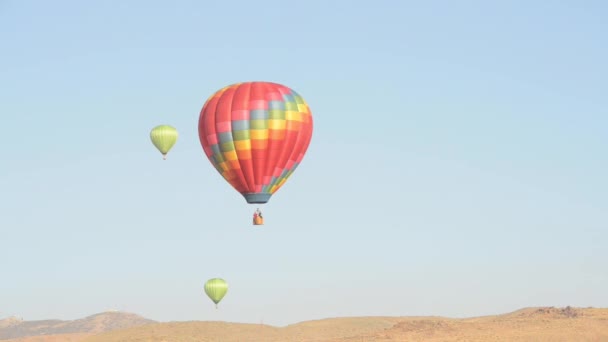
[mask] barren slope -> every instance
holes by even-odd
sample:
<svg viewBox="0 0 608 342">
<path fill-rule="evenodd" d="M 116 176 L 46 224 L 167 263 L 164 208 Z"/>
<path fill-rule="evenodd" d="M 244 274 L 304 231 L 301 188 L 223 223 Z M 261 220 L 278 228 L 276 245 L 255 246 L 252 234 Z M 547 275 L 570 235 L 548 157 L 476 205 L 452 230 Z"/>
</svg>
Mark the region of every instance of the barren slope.
<svg viewBox="0 0 608 342">
<path fill-rule="evenodd" d="M 71 334 L 63 334 L 53 335 L 35 336 L 25 337 L 7 340 L 0 340 L 3 342 L 80 342 L 86 337 L 92 334 L 73 333 Z"/>
<path fill-rule="evenodd" d="M 30 336 L 53 335 L 71 334 L 78 333 L 98 333 L 144 325 L 144 324 L 155 323 L 154 321 L 146 319 L 134 314 L 118 312 L 107 312 L 94 315 L 81 319 L 70 321 L 55 320 L 25 321 L 13 318 L 6 319 L 0 321 L 0 340 L 13 339 L 21 338 Z"/>
<path fill-rule="evenodd" d="M 383 317 L 339 318 L 305 322 L 281 328 L 251 324 L 216 322 L 194 322 L 162 323 L 105 333 L 85 338 L 82 342 L 160 342 L 263 341 L 267 342 L 292 341 L 338 342 L 351 341 L 545 341 L 608 341 L 608 309 L 576 309 L 567 307 L 562 309 L 554 308 L 530 308 L 503 315 L 458 319 L 435 317 Z"/>
</svg>

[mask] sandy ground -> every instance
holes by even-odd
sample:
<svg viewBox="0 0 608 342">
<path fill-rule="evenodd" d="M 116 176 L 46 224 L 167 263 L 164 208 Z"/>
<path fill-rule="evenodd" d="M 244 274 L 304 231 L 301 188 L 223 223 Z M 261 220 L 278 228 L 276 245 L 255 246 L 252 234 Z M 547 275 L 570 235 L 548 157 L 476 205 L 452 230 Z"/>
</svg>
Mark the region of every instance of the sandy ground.
<svg viewBox="0 0 608 342">
<path fill-rule="evenodd" d="M 436 317 L 377 317 L 335 318 L 304 322 L 284 327 L 274 327 L 265 325 L 218 322 L 181 322 L 161 323 L 93 335 L 63 335 L 7 340 L 13 342 L 57 342 L 61 341 L 76 342 L 217 342 L 248 341 L 278 342 L 293 341 L 327 342 L 408 341 L 533 341 L 537 342 L 584 341 L 608 341 L 608 309 L 548 308 L 527 308 L 509 314 L 461 319 L 455 319 Z"/>
<path fill-rule="evenodd" d="M 86 337 L 91 336 L 91 334 L 64 334 L 60 335 L 37 336 L 20 338 L 17 339 L 1 340 L 0 341 L 5 342 L 54 342 L 81 342 Z"/>
</svg>

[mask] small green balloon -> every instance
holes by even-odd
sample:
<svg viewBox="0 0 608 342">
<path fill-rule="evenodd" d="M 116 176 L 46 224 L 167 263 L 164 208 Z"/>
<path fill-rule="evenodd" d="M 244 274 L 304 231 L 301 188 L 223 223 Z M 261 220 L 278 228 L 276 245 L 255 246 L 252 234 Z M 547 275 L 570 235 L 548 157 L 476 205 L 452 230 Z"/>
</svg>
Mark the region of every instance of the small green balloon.
<svg viewBox="0 0 608 342">
<path fill-rule="evenodd" d="M 208 280 L 205 284 L 204 288 L 205 292 L 210 299 L 216 304 L 216 309 L 218 304 L 226 294 L 228 290 L 228 285 L 226 281 L 220 278 L 215 278 Z"/>
<path fill-rule="evenodd" d="M 160 125 L 153 128 L 150 133 L 150 137 L 155 147 L 162 153 L 164 160 L 167 154 L 175 144 L 178 138 L 178 134 L 177 130 L 173 127 L 168 125 Z"/>
</svg>

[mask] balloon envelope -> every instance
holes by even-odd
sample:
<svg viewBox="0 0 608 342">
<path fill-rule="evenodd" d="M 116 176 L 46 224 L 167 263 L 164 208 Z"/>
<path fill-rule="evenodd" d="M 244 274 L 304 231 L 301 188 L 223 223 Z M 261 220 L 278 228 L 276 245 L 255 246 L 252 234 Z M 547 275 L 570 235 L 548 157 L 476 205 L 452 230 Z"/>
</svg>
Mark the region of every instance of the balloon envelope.
<svg viewBox="0 0 608 342">
<path fill-rule="evenodd" d="M 275 192 L 284 184 L 301 162 L 311 141 L 313 129 L 312 113 L 303 98 L 293 90 L 283 85 L 269 82 L 246 82 L 230 85 L 218 91 L 207 100 L 200 113 L 198 129 L 200 142 L 207 157 L 220 174 L 239 192 L 243 195 L 248 203 L 266 203 Z"/>
<path fill-rule="evenodd" d="M 205 292 L 210 299 L 217 305 L 222 299 L 226 294 L 228 289 L 228 285 L 226 281 L 220 278 L 215 278 L 208 280 L 205 284 L 204 288 Z"/>
<path fill-rule="evenodd" d="M 151 140 L 154 145 L 162 154 L 165 160 L 167 154 L 175 144 L 178 138 L 178 134 L 177 130 L 173 127 L 168 125 L 160 125 L 155 127 L 151 130 L 150 135 Z"/>
</svg>

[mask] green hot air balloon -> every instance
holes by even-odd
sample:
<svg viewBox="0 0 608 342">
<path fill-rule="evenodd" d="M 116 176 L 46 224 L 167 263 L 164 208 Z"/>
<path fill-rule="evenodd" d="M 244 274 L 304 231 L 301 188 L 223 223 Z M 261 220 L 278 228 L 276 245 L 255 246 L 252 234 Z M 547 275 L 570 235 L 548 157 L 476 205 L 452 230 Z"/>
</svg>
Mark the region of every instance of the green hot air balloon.
<svg viewBox="0 0 608 342">
<path fill-rule="evenodd" d="M 222 299 L 226 294 L 228 290 L 228 285 L 226 281 L 220 278 L 215 278 L 208 280 L 205 284 L 204 288 L 205 292 L 210 299 L 214 302 L 217 309 L 217 305 Z"/>
<path fill-rule="evenodd" d="M 173 127 L 168 125 L 160 125 L 153 128 L 150 133 L 150 137 L 154 145 L 162 154 L 165 161 L 167 154 L 175 144 L 178 138 L 178 134 L 177 130 Z"/>
</svg>

